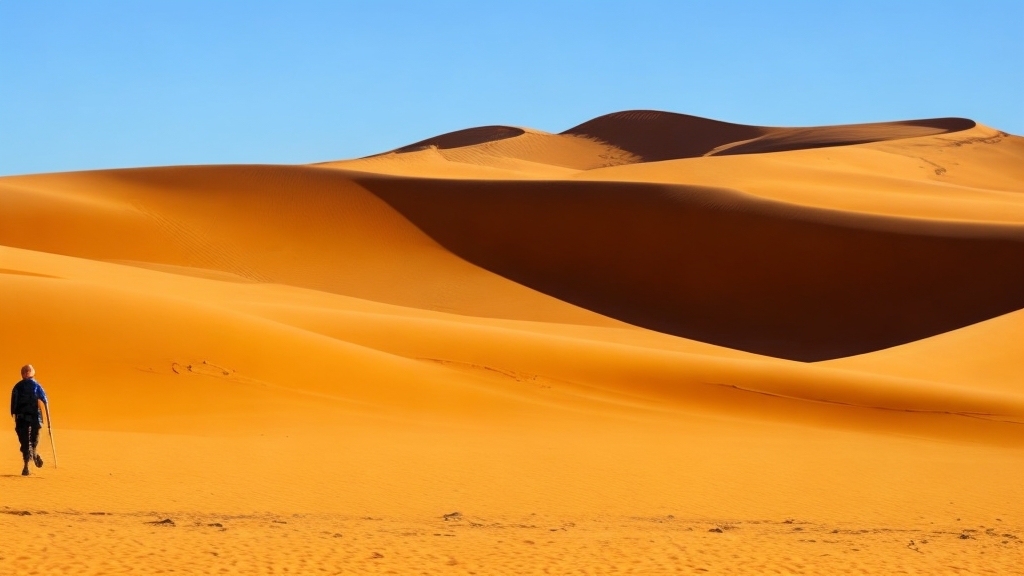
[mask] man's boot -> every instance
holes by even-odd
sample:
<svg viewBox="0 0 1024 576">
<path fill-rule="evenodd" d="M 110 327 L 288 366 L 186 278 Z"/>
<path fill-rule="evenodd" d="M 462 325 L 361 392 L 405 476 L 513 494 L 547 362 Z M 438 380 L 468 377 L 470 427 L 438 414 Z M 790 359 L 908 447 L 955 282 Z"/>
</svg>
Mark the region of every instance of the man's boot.
<svg viewBox="0 0 1024 576">
<path fill-rule="evenodd" d="M 29 467 L 29 460 L 25 458 L 24 465 L 24 466 L 21 474 L 24 476 L 28 476 L 30 474 Z"/>
<path fill-rule="evenodd" d="M 37 468 L 41 468 L 43 466 L 44 462 L 40 455 L 37 454 L 39 453 L 33 452 L 33 456 L 32 459 L 34 463 Z"/>
</svg>

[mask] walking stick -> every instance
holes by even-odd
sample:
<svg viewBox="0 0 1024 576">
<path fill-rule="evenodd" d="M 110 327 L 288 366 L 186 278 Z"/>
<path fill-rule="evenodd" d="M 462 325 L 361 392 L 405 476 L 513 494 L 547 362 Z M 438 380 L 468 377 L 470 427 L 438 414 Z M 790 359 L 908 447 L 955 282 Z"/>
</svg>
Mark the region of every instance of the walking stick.
<svg viewBox="0 0 1024 576">
<path fill-rule="evenodd" d="M 57 458 L 54 440 L 52 432 L 52 425 L 48 408 L 48 404 L 44 404 L 46 415 L 48 431 L 48 435 L 50 440 L 52 453 L 54 458 L 54 468 L 57 469 Z"/>
</svg>

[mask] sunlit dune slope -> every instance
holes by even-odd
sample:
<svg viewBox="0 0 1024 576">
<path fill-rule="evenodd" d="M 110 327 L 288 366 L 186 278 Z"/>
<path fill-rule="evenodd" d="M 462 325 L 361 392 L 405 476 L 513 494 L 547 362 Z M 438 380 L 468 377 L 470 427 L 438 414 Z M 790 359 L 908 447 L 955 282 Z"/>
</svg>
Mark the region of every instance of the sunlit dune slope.
<svg viewBox="0 0 1024 576">
<path fill-rule="evenodd" d="M 489 316 L 605 324 L 614 322 L 510 282 L 466 262 L 443 249 L 386 204 L 338 171 L 297 167 L 225 166 L 144 169 L 18 177 L 1 179 L 0 234 L 5 245 L 84 258 L 163 266 L 169 265 L 230 274 L 244 281 L 280 283 L 423 308 Z"/>
<path fill-rule="evenodd" d="M 867 354 L 838 359 L 823 363 L 822 366 L 891 375 L 919 380 L 963 385 L 978 389 L 987 389 L 1021 393 L 1024 380 L 1024 364 L 1021 360 L 1021 344 L 1024 340 L 1024 310 L 1019 310 L 969 326 L 900 346 Z"/>
</svg>

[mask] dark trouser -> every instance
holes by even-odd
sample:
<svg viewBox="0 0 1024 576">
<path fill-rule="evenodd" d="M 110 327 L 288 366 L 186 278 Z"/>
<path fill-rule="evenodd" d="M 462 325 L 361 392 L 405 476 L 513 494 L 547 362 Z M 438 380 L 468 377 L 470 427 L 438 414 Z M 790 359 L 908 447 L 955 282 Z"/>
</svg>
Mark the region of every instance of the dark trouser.
<svg viewBox="0 0 1024 576">
<path fill-rule="evenodd" d="M 37 418 L 31 416 L 27 417 L 19 415 L 16 420 L 16 424 L 15 428 L 20 444 L 20 449 L 25 462 L 29 461 L 37 446 L 41 424 Z"/>
</svg>

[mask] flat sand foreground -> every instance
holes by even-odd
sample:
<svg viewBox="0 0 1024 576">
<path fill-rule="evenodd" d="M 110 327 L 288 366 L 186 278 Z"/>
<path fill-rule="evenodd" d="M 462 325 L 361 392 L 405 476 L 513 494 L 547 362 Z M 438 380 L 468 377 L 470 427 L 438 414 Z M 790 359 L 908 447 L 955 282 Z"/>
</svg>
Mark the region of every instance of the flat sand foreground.
<svg viewBox="0 0 1024 576">
<path fill-rule="evenodd" d="M 318 437 L 297 437 L 291 432 L 244 438 L 110 432 L 63 432 L 63 468 L 30 478 L 2 477 L 7 504 L 0 508 L 0 521 L 7 543 L 1 562 L 10 573 L 322 573 L 477 574 L 588 573 L 974 573 L 1011 574 L 1020 569 L 1022 527 L 1018 516 L 1021 466 L 1018 450 L 928 444 L 912 439 L 871 440 L 850 432 L 827 432 L 819 436 L 776 426 L 738 426 L 740 432 L 715 430 L 723 424 L 704 422 L 685 429 L 558 431 L 471 435 L 436 429 L 402 433 L 333 429 Z"/>
<path fill-rule="evenodd" d="M 891 574 L 896 573 L 947 574 L 970 573 L 1012 574 L 1019 570 L 1020 548 L 1007 545 L 1018 540 L 1002 526 L 973 528 L 964 533 L 960 523 L 909 529 L 858 525 L 824 525 L 803 521 L 750 521 L 677 518 L 612 518 L 601 521 L 557 518 L 468 518 L 458 522 L 440 520 L 298 515 L 155 514 L 105 515 L 101 513 L 68 512 L 0 520 L 4 530 L 37 532 L 31 547 L 4 559 L 4 566 L 13 573 L 93 574 L 97 573 L 276 574 L 521 574 L 544 573 L 569 574 L 801 574 Z M 15 535 L 8 545 L 25 547 L 23 536 Z"/>
<path fill-rule="evenodd" d="M 13 430 L 7 438 L 8 473 L 0 473 L 0 573 L 105 574 L 110 573 L 681 574 L 1020 574 L 1024 555 L 1024 265 L 1024 140 L 963 118 L 800 129 L 742 126 L 669 113 L 639 111 L 607 115 L 558 134 L 498 125 L 451 133 L 368 158 L 306 166 L 193 166 L 0 177 L 0 360 L 14 385 L 20 365 L 32 362 L 51 399 L 59 469 L 43 435 L 45 466 L 22 478 Z"/>
</svg>

